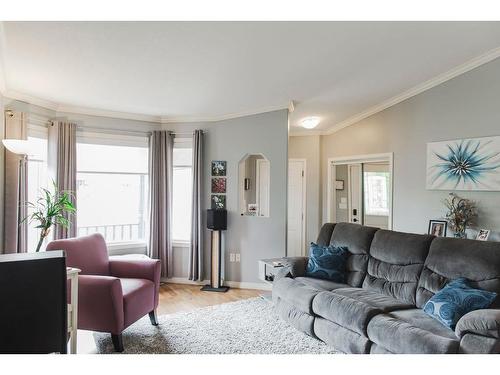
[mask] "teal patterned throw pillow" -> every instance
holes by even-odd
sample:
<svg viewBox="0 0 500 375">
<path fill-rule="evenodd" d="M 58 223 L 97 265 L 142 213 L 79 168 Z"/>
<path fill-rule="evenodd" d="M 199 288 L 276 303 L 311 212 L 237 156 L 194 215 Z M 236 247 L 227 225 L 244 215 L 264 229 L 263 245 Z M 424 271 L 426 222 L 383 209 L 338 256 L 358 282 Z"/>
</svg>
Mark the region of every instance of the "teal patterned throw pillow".
<svg viewBox="0 0 500 375">
<path fill-rule="evenodd" d="M 306 276 L 320 279 L 324 279 L 342 283 L 344 283 L 346 279 L 346 264 L 349 253 L 346 247 L 321 246 L 311 242 L 309 256 L 306 272 Z"/>
<path fill-rule="evenodd" d="M 436 319 L 449 328 L 454 329 L 459 319 L 464 315 L 474 310 L 485 309 L 489 307 L 497 296 L 496 293 L 478 289 L 471 288 L 467 283 L 467 279 L 463 278 L 459 278 L 450 282 L 442 289 L 438 292 L 425 304 L 423 309 L 427 314 Z"/>
</svg>

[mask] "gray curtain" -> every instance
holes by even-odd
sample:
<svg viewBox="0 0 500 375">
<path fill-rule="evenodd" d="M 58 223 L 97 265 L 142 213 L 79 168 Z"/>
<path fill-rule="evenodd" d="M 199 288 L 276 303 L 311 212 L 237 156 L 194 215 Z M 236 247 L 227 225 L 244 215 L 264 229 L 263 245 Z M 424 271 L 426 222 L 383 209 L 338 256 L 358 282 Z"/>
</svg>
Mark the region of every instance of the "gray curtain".
<svg viewBox="0 0 500 375">
<path fill-rule="evenodd" d="M 192 196 L 191 231 L 191 238 L 189 260 L 189 280 L 203 280 L 203 246 L 204 234 L 202 222 L 202 205 L 201 205 L 203 193 L 202 194 L 203 180 L 203 131 L 197 129 L 193 134 L 193 163 L 192 167 L 193 175 Z"/>
<path fill-rule="evenodd" d="M 49 169 L 59 191 L 66 191 L 71 192 L 73 203 L 76 208 L 76 176 L 77 172 L 76 159 L 76 138 L 77 124 L 61 121 L 54 121 L 49 128 Z M 76 215 L 65 215 L 70 222 L 69 227 L 65 228 L 59 225 L 54 225 L 54 239 L 61 239 L 75 237 L 77 236 L 77 228 Z"/>
<path fill-rule="evenodd" d="M 149 170 L 150 210 L 149 257 L 161 260 L 161 277 L 172 277 L 172 247 L 170 231 L 171 227 L 172 178 L 173 168 L 172 160 L 173 154 L 173 138 L 170 132 L 166 131 L 153 131 L 150 137 L 149 144 Z"/>
<path fill-rule="evenodd" d="M 3 222 L 4 224 L 3 253 L 18 253 L 27 252 L 28 234 L 28 222 L 22 220 L 27 217 L 27 166 L 24 156 L 18 155 L 4 149 L 5 157 L 4 206 L 4 215 Z M 4 138 L 9 139 L 27 139 L 27 123 L 25 114 L 19 112 L 5 111 L 5 131 Z"/>
</svg>

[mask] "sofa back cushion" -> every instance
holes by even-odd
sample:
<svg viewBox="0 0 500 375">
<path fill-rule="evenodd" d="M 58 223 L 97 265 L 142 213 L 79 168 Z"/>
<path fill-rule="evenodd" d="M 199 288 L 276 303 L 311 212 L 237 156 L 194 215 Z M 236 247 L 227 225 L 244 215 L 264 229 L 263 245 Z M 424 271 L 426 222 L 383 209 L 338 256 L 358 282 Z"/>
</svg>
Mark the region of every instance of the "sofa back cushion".
<svg viewBox="0 0 500 375">
<path fill-rule="evenodd" d="M 332 235 L 333 230 L 336 224 L 334 223 L 325 223 L 321 228 L 317 239 L 316 244 L 320 246 L 328 246 L 330 243 Z"/>
<path fill-rule="evenodd" d="M 474 288 L 486 290 L 500 294 L 500 242 L 485 242 L 481 241 L 438 237 L 432 242 L 418 285 L 416 302 L 418 307 L 423 307 L 427 301 L 450 281 L 463 277 L 467 279 L 470 286 Z M 493 303 L 492 308 L 500 308 L 500 302 L 498 296 Z"/>
<path fill-rule="evenodd" d="M 336 247 L 347 247 L 349 254 L 346 266 L 347 276 L 346 281 L 350 286 L 357 287 L 361 287 L 366 274 L 368 262 L 368 255 L 373 238 L 379 228 L 368 227 L 350 223 L 337 223 L 333 229 L 330 244 Z"/>
<path fill-rule="evenodd" d="M 420 275 L 432 241 L 434 237 L 429 235 L 423 235 L 397 232 L 385 230 L 379 230 L 375 235 L 370 250 L 370 254 L 368 264 L 367 274 L 363 284 L 363 288 L 374 290 L 386 295 L 408 303 L 416 304 L 416 291 Z"/>
</svg>

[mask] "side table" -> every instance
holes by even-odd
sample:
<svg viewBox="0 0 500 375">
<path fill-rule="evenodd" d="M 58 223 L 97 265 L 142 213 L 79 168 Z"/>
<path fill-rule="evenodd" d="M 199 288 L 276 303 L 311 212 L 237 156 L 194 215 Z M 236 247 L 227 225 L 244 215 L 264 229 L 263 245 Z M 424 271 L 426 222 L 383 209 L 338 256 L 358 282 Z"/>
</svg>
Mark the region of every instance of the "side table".
<svg viewBox="0 0 500 375">
<path fill-rule="evenodd" d="M 68 333 L 70 337 L 70 348 L 69 352 L 72 354 L 77 354 L 77 340 L 78 318 L 78 274 L 82 271 L 77 268 L 67 267 L 67 278 L 70 282 L 70 304 L 68 304 Z"/>
</svg>

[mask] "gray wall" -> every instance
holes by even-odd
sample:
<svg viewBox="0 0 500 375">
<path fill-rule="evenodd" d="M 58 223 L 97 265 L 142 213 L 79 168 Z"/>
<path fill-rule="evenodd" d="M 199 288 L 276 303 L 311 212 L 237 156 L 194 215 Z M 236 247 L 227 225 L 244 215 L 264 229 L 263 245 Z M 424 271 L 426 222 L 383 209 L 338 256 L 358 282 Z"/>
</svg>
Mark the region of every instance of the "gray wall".
<svg viewBox="0 0 500 375">
<path fill-rule="evenodd" d="M 228 230 L 225 235 L 226 249 L 225 279 L 230 281 L 245 282 L 258 282 L 258 260 L 263 258 L 278 257 L 285 255 L 286 237 L 286 204 L 287 170 L 288 111 L 284 110 L 216 122 L 198 123 L 161 124 L 147 122 L 78 114 L 57 112 L 22 102 L 5 99 L 6 105 L 10 109 L 73 121 L 79 125 L 104 129 L 114 129 L 135 131 L 139 130 L 148 131 L 161 128 L 187 133 L 195 129 L 206 129 L 204 157 L 206 170 L 205 181 L 204 208 L 210 208 L 210 160 L 226 160 L 228 164 L 227 190 Z M 238 162 L 248 153 L 263 153 L 271 163 L 270 218 L 241 216 L 238 213 Z M 186 278 L 188 270 L 188 249 L 184 247 L 174 248 L 174 277 Z M 205 244 L 205 278 L 209 277 L 210 257 L 210 232 L 206 231 Z M 120 248 L 109 252 L 113 255 L 134 252 L 145 252 L 145 248 L 139 249 Z M 241 254 L 241 263 L 229 263 L 229 252 Z"/>
<path fill-rule="evenodd" d="M 327 159 L 331 157 L 390 152 L 394 152 L 394 209 L 393 224 L 395 230 L 419 233 L 427 232 L 428 220 L 442 218 L 446 211 L 441 201 L 447 197 L 448 191 L 431 191 L 425 189 L 426 165 L 426 142 L 473 137 L 500 135 L 500 59 L 497 59 L 370 117 L 331 135 L 322 137 L 322 179 L 323 219 L 326 219 L 326 191 Z M 458 192 L 461 196 L 477 200 L 479 208 L 478 227 L 500 231 L 500 192 Z"/>
<path fill-rule="evenodd" d="M 284 256 L 286 243 L 286 221 L 287 161 L 288 115 L 286 109 L 267 113 L 210 123 L 166 124 L 162 127 L 170 130 L 188 132 L 194 129 L 202 129 L 206 131 L 204 156 L 206 173 L 205 177 L 204 208 L 210 208 L 210 160 L 227 160 L 227 194 L 226 201 L 228 213 L 228 229 L 225 235 L 225 279 L 231 281 L 258 282 L 258 259 Z M 238 164 L 247 153 L 262 153 L 270 162 L 271 173 L 270 204 L 270 217 L 240 216 L 238 205 Z M 187 277 L 187 249 L 174 249 L 174 277 Z M 208 277 L 210 262 L 210 235 L 207 229 L 205 237 L 205 277 Z M 229 252 L 241 254 L 241 263 L 229 263 Z"/>
<path fill-rule="evenodd" d="M 321 222 L 320 187 L 320 136 L 316 135 L 314 136 L 293 136 L 289 138 L 289 148 L 288 152 L 289 158 L 306 159 L 306 239 L 308 244 L 316 241 Z"/>
<path fill-rule="evenodd" d="M 348 182 L 348 165 L 337 165 L 335 169 L 336 173 L 336 180 L 344 180 L 344 190 L 335 190 L 336 198 L 336 208 L 335 206 L 336 220 L 338 222 L 348 222 L 349 218 L 348 208 L 339 208 L 339 204 L 341 203 L 341 199 L 345 198 L 347 203 L 349 187 Z"/>
</svg>

